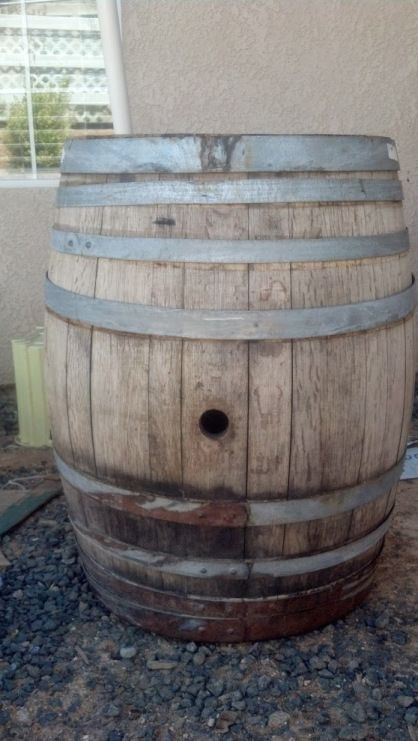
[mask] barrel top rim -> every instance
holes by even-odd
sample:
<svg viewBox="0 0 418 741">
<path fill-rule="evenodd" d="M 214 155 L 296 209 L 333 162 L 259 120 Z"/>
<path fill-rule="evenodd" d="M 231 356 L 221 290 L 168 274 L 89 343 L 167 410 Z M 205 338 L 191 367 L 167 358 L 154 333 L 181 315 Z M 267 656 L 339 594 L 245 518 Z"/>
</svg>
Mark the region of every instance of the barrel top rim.
<svg viewBox="0 0 418 741">
<path fill-rule="evenodd" d="M 183 139 L 187 138 L 208 139 L 249 138 L 278 139 L 344 139 L 378 141 L 395 144 L 395 140 L 391 137 L 382 135 L 366 134 L 317 134 L 313 133 L 293 134 L 257 133 L 234 133 L 230 132 L 224 133 L 208 133 L 204 132 L 196 133 L 188 132 L 190 133 L 179 132 L 177 133 L 151 134 L 113 134 L 96 136 L 94 135 L 84 135 L 81 137 L 68 137 L 65 141 L 66 143 L 88 141 L 125 140 L 150 139 L 154 140 L 159 139 Z"/>
<path fill-rule="evenodd" d="M 367 171 L 398 170 L 399 166 L 396 145 L 392 139 L 385 137 L 374 137 L 365 135 L 339 134 L 170 134 L 155 135 L 113 135 L 98 137 L 71 138 L 66 141 L 61 166 L 62 174 L 81 173 L 99 173 L 108 174 L 146 172 L 160 173 L 239 172 Z"/>
</svg>

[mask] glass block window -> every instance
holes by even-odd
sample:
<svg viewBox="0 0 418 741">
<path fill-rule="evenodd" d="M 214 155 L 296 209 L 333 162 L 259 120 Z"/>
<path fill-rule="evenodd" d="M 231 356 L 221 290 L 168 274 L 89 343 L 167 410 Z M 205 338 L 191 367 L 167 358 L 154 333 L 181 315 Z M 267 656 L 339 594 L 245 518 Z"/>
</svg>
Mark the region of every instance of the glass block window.
<svg viewBox="0 0 418 741">
<path fill-rule="evenodd" d="M 0 178 L 36 178 L 49 177 L 59 169 L 62 146 L 66 137 L 91 134 L 109 133 L 112 125 L 99 25 L 95 0 L 0 0 Z"/>
</svg>

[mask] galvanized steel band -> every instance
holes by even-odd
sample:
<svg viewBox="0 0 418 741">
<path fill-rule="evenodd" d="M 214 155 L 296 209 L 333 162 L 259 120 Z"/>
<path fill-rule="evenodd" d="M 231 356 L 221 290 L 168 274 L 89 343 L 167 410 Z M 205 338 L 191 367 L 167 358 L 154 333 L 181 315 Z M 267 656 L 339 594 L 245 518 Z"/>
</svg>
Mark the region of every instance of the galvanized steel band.
<svg viewBox="0 0 418 741">
<path fill-rule="evenodd" d="M 368 330 L 401 320 L 413 312 L 416 301 L 414 281 L 405 291 L 383 298 L 356 303 L 313 308 L 307 308 L 249 311 L 192 310 L 145 305 L 91 297 L 72 292 L 55 285 L 47 277 L 45 289 L 46 306 L 55 313 L 71 321 L 110 330 L 137 334 L 190 339 L 225 340 L 288 340 L 330 336 Z"/>
<path fill-rule="evenodd" d="M 54 228 L 52 232 L 52 247 L 61 253 L 94 257 L 125 260 L 229 264 L 238 264 L 333 261 L 362 259 L 397 255 L 407 251 L 409 246 L 407 230 L 390 234 L 350 237 L 306 239 L 250 240 L 219 240 L 115 236 L 62 230 Z"/>
<path fill-rule="evenodd" d="M 57 207 L 135 206 L 140 205 L 179 204 L 195 204 L 208 205 L 321 202 L 402 201 L 402 184 L 396 179 L 344 178 L 326 178 L 280 177 L 276 178 L 262 178 L 198 182 L 183 180 L 121 182 L 60 187 L 57 192 Z"/>
<path fill-rule="evenodd" d="M 346 135 L 250 135 L 220 136 L 198 135 L 166 135 L 154 137 L 104 137 L 89 139 L 74 139 L 66 142 L 61 170 L 65 173 L 100 173 L 119 174 L 147 172 L 152 173 L 246 172 L 351 171 L 392 171 L 400 169 L 395 143 L 390 138 Z"/>
<path fill-rule="evenodd" d="M 134 562 L 151 572 L 186 577 L 206 579 L 216 577 L 220 578 L 243 579 L 262 577 L 276 578 L 310 573 L 337 566 L 364 554 L 380 542 L 390 526 L 393 509 L 381 525 L 366 536 L 335 549 L 307 556 L 297 556 L 290 558 L 276 558 L 249 560 L 248 561 L 227 559 L 202 559 L 190 558 L 184 559 L 171 555 L 167 558 L 160 552 L 141 549 L 121 542 L 108 536 L 103 536 L 103 542 L 94 537 L 94 531 L 87 531 L 78 521 L 71 520 L 81 545 L 86 542 L 96 549 L 102 550 L 112 555 L 112 559 L 121 559 Z"/>
<path fill-rule="evenodd" d="M 269 526 L 311 521 L 342 514 L 369 503 L 387 494 L 398 481 L 404 464 L 403 459 L 393 467 L 380 476 L 366 481 L 355 486 L 319 494 L 315 496 L 292 500 L 242 501 L 216 501 L 218 507 L 232 505 L 243 508 L 247 515 L 246 526 Z M 70 484 L 84 493 L 94 495 L 110 495 L 134 498 L 140 509 L 142 500 L 147 517 L 153 518 L 153 510 L 166 510 L 166 519 L 170 521 L 170 514 L 183 515 L 186 522 L 188 514 L 208 505 L 208 500 L 180 499 L 173 499 L 154 492 L 143 489 L 137 492 L 113 486 L 80 472 L 69 465 L 55 452 L 55 461 L 60 475 Z M 243 527 L 240 521 L 229 523 L 228 527 Z"/>
</svg>

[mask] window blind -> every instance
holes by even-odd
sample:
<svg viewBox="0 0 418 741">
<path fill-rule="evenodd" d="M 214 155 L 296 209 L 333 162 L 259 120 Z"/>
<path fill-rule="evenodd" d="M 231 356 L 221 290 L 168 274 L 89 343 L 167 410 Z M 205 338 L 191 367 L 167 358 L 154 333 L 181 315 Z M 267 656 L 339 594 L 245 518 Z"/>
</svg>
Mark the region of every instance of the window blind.
<svg viewBox="0 0 418 741">
<path fill-rule="evenodd" d="M 0 178 L 47 177 L 58 170 L 63 142 L 68 136 L 108 133 L 112 125 L 99 25 L 95 0 L 0 0 Z"/>
</svg>

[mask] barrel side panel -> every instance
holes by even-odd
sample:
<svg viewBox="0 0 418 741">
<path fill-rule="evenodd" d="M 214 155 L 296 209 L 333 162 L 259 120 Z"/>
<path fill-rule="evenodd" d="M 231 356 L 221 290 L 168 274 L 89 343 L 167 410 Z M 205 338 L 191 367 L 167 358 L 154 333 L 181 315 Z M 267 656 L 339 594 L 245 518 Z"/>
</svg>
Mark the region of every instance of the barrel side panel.
<svg viewBox="0 0 418 741">
<path fill-rule="evenodd" d="M 139 334 L 88 326 L 81 318 L 68 322 L 48 312 L 48 364 L 54 443 L 66 467 L 64 487 L 84 566 L 92 586 L 111 609 L 147 629 L 193 640 L 255 640 L 302 632 L 344 615 L 367 595 L 393 509 L 396 471 L 376 481 L 403 456 L 412 402 L 414 337 L 412 317 L 369 331 L 299 340 L 206 339 L 204 319 L 197 339 Z M 276 173 L 272 172 L 134 173 L 126 178 L 113 174 L 64 175 L 61 188 L 71 185 L 69 204 L 81 184 L 89 201 L 108 205 L 60 208 L 56 227 L 83 234 L 174 240 L 228 240 L 227 249 L 249 240 L 319 240 L 394 234 L 405 229 L 400 201 L 367 201 L 372 195 L 400 197 L 394 172 Z M 106 300 L 166 309 L 246 312 L 327 307 L 371 301 L 403 292 L 410 284 L 409 254 L 385 247 L 385 257 L 371 257 L 385 240 L 374 240 L 367 258 L 303 262 L 229 263 L 192 261 L 176 254 L 176 262 L 148 257 L 138 260 L 53 252 L 48 276 L 53 283 L 71 292 Z M 257 203 L 257 197 L 288 192 L 309 199 L 316 182 L 330 202 Z M 336 192 L 353 193 L 357 202 L 333 202 Z M 360 488 L 368 502 L 359 503 L 358 485 L 369 481 L 374 495 Z M 143 204 L 126 205 L 135 193 L 145 198 Z M 232 203 L 237 192 L 253 203 Z M 312 513 L 301 519 L 298 504 Z M 159 194 L 170 202 L 149 203 Z M 321 500 L 319 513 L 308 497 Z M 340 507 L 346 495 L 353 507 Z M 335 503 L 324 513 L 323 500 Z M 121 205 L 108 201 L 113 192 Z M 184 202 L 188 193 L 194 203 Z"/>
</svg>

